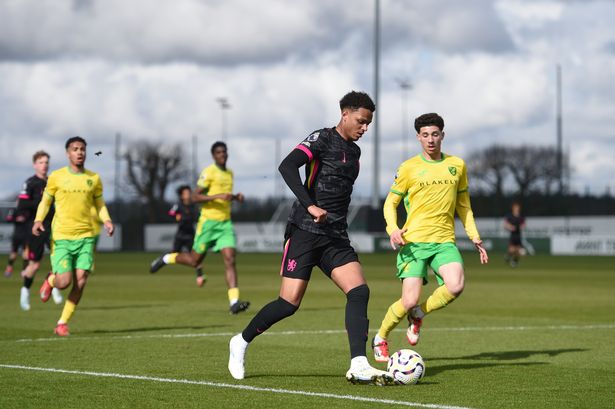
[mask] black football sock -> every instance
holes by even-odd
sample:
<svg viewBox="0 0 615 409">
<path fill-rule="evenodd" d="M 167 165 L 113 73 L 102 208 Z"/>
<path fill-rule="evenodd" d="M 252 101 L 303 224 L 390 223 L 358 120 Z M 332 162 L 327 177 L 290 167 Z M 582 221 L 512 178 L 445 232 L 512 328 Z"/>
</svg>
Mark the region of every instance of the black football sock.
<svg viewBox="0 0 615 409">
<path fill-rule="evenodd" d="M 9 258 L 8 261 L 8 266 L 13 266 L 15 261 L 15 259 L 13 259 Z"/>
<path fill-rule="evenodd" d="M 23 262 L 22 266 L 22 270 L 25 270 L 27 267 L 29 263 L 29 260 L 28 259 L 24 259 Z"/>
<path fill-rule="evenodd" d="M 250 322 L 242 333 L 242 337 L 246 342 L 250 342 L 258 335 L 264 332 L 274 324 L 283 319 L 294 314 L 297 311 L 298 307 L 279 297 L 262 308 Z"/>
<path fill-rule="evenodd" d="M 349 342 L 351 358 L 359 356 L 366 356 L 366 344 L 368 337 L 369 325 L 369 321 L 367 317 L 367 309 L 370 293 L 369 288 L 365 283 L 352 289 L 346 294 L 347 298 L 345 321 Z"/>
<path fill-rule="evenodd" d="M 23 286 L 28 289 L 30 289 L 32 285 L 33 281 L 33 278 L 25 277 L 24 278 Z"/>
<path fill-rule="evenodd" d="M 201 277 L 203 276 L 203 272 L 201 267 L 200 267 L 196 269 L 195 268 L 196 274 L 197 277 Z"/>
</svg>

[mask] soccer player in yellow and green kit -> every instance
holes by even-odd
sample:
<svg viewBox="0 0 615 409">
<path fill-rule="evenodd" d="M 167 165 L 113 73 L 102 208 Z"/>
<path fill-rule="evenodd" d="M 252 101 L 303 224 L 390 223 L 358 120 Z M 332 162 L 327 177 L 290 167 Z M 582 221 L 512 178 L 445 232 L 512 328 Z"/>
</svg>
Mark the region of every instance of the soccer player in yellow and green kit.
<svg viewBox="0 0 615 409">
<path fill-rule="evenodd" d="M 229 310 L 231 314 L 237 314 L 249 308 L 249 302 L 240 300 L 235 262 L 236 249 L 236 241 L 231 218 L 231 204 L 233 200 L 243 202 L 244 198 L 242 193 L 233 194 L 233 172 L 226 167 L 228 156 L 226 143 L 218 141 L 211 146 L 211 153 L 215 163 L 203 169 L 192 196 L 193 202 L 201 204 L 201 211 L 198 222 L 191 252 L 180 253 L 176 252 L 164 254 L 154 260 L 150 266 L 150 272 L 154 273 L 167 264 L 182 264 L 195 268 L 200 265 L 205 257 L 207 250 L 211 249 L 222 254 L 225 266 L 225 276 L 228 286 Z"/>
<path fill-rule="evenodd" d="M 442 152 L 441 145 L 444 135 L 444 121 L 438 114 L 430 113 L 416 117 L 415 127 L 422 150 L 420 154 L 403 162 L 399 168 L 384 205 L 384 213 L 391 246 L 395 249 L 399 247 L 397 259 L 397 277 L 402 281 L 402 297 L 390 306 L 372 343 L 376 362 L 386 362 L 389 357 L 387 338 L 389 334 L 407 314 L 410 325 L 407 332 L 407 339 L 411 345 L 417 345 L 419 338 L 419 332 L 424 316 L 449 304 L 460 295 L 464 287 L 464 272 L 463 259 L 455 244 L 454 216 L 456 212 L 479 253 L 481 265 L 488 262 L 488 257 L 477 230 L 470 204 L 466 166 L 462 159 Z M 419 304 L 422 286 L 427 280 L 428 267 L 432 269 L 436 276 L 439 286 L 423 303 Z M 397 207 L 403 200 L 408 217 L 400 230 L 397 221 Z"/>
<path fill-rule="evenodd" d="M 77 136 L 68 139 L 65 146 L 69 165 L 50 174 L 42 199 L 38 207 L 32 229 L 33 235 L 39 235 L 45 228 L 42 223 L 53 202 L 55 206 L 55 214 L 51 226 L 52 239 L 51 256 L 52 272 L 44 282 L 40 290 L 41 301 L 46 302 L 49 298 L 52 288 L 64 289 L 72 284 L 72 288 L 54 332 L 59 336 L 69 336 L 69 330 L 67 324 L 81 298 L 89 273 L 92 269 L 94 261 L 95 233 L 92 226 L 91 208 L 95 207 L 109 236 L 113 235 L 114 227 L 103 199 L 103 188 L 99 175 L 85 168 L 86 152 L 86 140 Z"/>
</svg>

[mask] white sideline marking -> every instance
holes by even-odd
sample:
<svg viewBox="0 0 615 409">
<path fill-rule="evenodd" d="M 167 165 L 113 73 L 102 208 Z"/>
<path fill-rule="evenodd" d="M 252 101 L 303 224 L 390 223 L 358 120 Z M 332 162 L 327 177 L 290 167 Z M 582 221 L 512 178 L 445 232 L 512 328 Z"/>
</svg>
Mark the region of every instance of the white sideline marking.
<svg viewBox="0 0 615 409">
<path fill-rule="evenodd" d="M 281 394 L 298 395 L 313 397 L 356 401 L 414 407 L 438 409 L 472 409 L 467 407 L 433 404 L 426 404 L 422 403 L 373 398 L 351 395 L 344 395 L 296 390 L 274 388 L 258 387 L 254 386 L 222 383 L 207 381 L 198 381 L 183 379 L 164 378 L 136 375 L 131 375 L 114 373 L 68 370 L 51 368 L 33 367 L 20 365 L 0 364 L 1 368 L 57 373 L 109 378 L 149 381 L 164 383 L 173 383 L 195 385 L 200 385 L 218 388 L 225 388 Z"/>
<path fill-rule="evenodd" d="M 603 329 L 615 329 L 615 323 L 609 324 L 567 325 L 524 326 L 513 326 L 459 327 L 444 327 L 426 328 L 422 331 L 447 332 L 480 331 L 520 331 L 543 330 L 580 330 Z M 73 340 L 114 339 L 129 339 L 170 338 L 216 337 L 235 336 L 239 331 L 234 332 L 200 333 L 174 334 L 127 335 L 121 336 L 112 336 L 104 337 L 100 336 L 86 337 L 73 336 L 65 337 L 34 338 L 20 339 L 14 341 L 24 343 L 31 342 L 48 342 Z M 345 330 L 340 329 L 338 330 L 305 330 L 283 331 L 269 331 L 261 335 L 277 336 L 284 335 L 311 335 L 334 334 L 346 333 Z M 374 332 L 379 329 L 370 329 L 370 332 Z M 398 329 L 394 331 L 402 331 Z"/>
</svg>

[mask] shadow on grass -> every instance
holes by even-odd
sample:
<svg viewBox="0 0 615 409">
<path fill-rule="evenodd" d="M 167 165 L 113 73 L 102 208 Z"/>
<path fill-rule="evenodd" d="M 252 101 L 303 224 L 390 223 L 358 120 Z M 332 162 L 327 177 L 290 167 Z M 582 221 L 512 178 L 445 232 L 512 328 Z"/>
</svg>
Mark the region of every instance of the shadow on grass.
<svg viewBox="0 0 615 409">
<path fill-rule="evenodd" d="M 81 310 L 111 310 L 132 309 L 148 308 L 155 307 L 165 307 L 170 304 L 134 304 L 132 305 L 120 305 L 98 306 L 86 306 L 78 308 Z"/>
<path fill-rule="evenodd" d="M 149 332 L 153 331 L 176 330 L 197 330 L 217 328 L 223 328 L 230 327 L 227 325 L 207 325 L 203 326 L 168 326 L 154 327 L 132 328 L 109 330 L 97 330 L 84 332 L 82 333 L 97 334 L 103 334 L 126 333 L 130 333 Z"/>
<path fill-rule="evenodd" d="M 585 352 L 589 349 L 573 348 L 567 349 L 541 350 L 500 351 L 484 352 L 479 354 L 455 357 L 437 357 L 429 358 L 429 361 L 440 360 L 493 360 L 497 361 L 502 360 L 512 360 L 523 359 L 541 355 L 546 355 L 549 357 L 553 357 L 565 353 Z"/>
<path fill-rule="evenodd" d="M 547 365 L 547 363 L 541 362 L 530 362 L 528 363 L 476 363 L 472 364 L 468 363 L 459 364 L 455 364 L 436 366 L 427 366 L 426 371 L 426 376 L 433 376 L 446 371 L 451 371 L 473 369 L 484 368 L 488 368 L 500 366 L 519 367 L 525 367 L 541 365 Z"/>
</svg>

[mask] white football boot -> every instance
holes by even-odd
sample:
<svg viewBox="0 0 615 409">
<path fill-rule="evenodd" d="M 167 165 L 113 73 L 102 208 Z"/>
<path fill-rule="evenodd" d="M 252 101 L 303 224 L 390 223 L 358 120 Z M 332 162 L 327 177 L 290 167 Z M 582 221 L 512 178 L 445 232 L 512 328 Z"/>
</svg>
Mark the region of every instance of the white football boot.
<svg viewBox="0 0 615 409">
<path fill-rule="evenodd" d="M 394 385 L 395 383 L 393 375 L 387 372 L 372 367 L 368 362 L 366 357 L 355 357 L 351 363 L 351 367 L 346 374 L 346 379 L 353 384 L 371 384 L 379 386 Z"/>
<path fill-rule="evenodd" d="M 30 293 L 28 288 L 24 287 L 21 288 L 20 301 L 20 305 L 21 309 L 25 311 L 29 311 L 31 307 L 30 306 L 29 297 L 30 299 Z"/>
<path fill-rule="evenodd" d="M 229 358 L 228 367 L 229 371 L 233 378 L 239 380 L 244 379 L 245 374 L 244 363 L 244 359 L 246 351 L 248 344 L 242 337 L 241 333 L 240 333 L 231 338 L 229 345 Z"/>
</svg>

